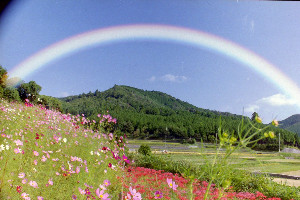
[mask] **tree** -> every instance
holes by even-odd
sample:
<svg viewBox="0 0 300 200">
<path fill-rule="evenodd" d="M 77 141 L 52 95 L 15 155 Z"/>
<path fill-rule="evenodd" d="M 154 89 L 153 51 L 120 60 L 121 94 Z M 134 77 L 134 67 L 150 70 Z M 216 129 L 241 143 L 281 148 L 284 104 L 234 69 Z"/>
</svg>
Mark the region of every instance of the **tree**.
<svg viewBox="0 0 300 200">
<path fill-rule="evenodd" d="M 40 85 L 36 84 L 36 82 L 34 81 L 30 81 L 29 83 L 25 83 L 21 84 L 18 88 L 18 90 L 20 97 L 23 101 L 26 99 L 28 99 L 30 102 L 34 102 L 39 94 L 39 93 L 41 90 L 42 89 Z"/>
<path fill-rule="evenodd" d="M 253 112 L 251 119 L 253 121 L 255 121 L 255 119 L 258 115 L 258 113 L 257 112 Z"/>
<path fill-rule="evenodd" d="M 20 101 L 19 93 L 18 92 L 16 88 L 10 87 L 6 87 L 5 89 L 4 87 L 3 93 L 3 97 L 9 101 Z"/>
<path fill-rule="evenodd" d="M 0 64 L 0 85 L 3 89 L 6 85 L 6 81 L 8 77 L 7 72 L 6 68 L 5 70 Z"/>
</svg>

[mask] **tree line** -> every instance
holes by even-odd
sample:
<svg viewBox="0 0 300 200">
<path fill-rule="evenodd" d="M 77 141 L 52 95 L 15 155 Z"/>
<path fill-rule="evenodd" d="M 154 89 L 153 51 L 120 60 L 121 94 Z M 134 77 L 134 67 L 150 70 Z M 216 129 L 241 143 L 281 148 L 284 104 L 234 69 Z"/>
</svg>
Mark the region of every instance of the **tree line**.
<svg viewBox="0 0 300 200">
<path fill-rule="evenodd" d="M 27 83 L 24 81 L 16 77 L 9 78 L 7 71 L 7 70 L 0 65 L 0 98 L 3 98 L 9 101 L 25 102 L 27 100 L 31 103 L 38 104 L 42 105 L 50 109 L 54 109 L 57 110 L 62 111 L 61 102 L 61 101 L 56 98 L 50 96 L 42 95 L 39 94 L 42 89 L 43 88 L 34 81 L 30 81 Z"/>
</svg>

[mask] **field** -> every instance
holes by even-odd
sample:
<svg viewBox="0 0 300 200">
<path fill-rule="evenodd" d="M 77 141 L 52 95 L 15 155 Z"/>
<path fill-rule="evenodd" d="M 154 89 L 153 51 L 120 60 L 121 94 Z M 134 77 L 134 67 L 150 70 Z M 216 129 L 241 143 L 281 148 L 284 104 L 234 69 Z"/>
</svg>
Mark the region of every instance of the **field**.
<svg viewBox="0 0 300 200">
<path fill-rule="evenodd" d="M 230 159 L 229 163 L 231 167 L 239 169 L 244 169 L 252 172 L 269 173 L 284 174 L 292 176 L 300 176 L 300 154 L 291 154 L 275 152 L 261 152 L 249 150 L 241 150 L 233 154 Z M 132 151 L 137 151 L 138 147 L 143 144 L 149 145 L 153 151 L 153 153 L 159 155 L 164 158 L 168 158 L 177 161 L 184 161 L 198 165 L 204 164 L 205 159 L 212 159 L 216 152 L 216 145 L 212 144 L 205 144 L 197 143 L 192 145 L 186 144 L 181 144 L 177 142 L 171 141 L 140 140 L 139 140 L 129 140 L 128 148 Z M 289 179 L 275 178 L 274 181 L 278 182 L 282 182 L 292 186 L 300 186 L 300 178 L 297 180 Z M 165 149 L 167 153 L 163 153 Z"/>
<path fill-rule="evenodd" d="M 202 148 L 196 145 L 183 145 L 176 142 L 152 141 L 142 141 L 132 140 L 127 143 L 126 139 L 119 135 L 115 135 L 111 132 L 117 120 L 108 115 L 99 115 L 99 122 L 90 121 L 82 115 L 73 116 L 69 114 L 65 114 L 39 106 L 33 105 L 28 102 L 24 104 L 10 103 L 0 99 L 0 199 L 24 199 L 28 200 L 35 199 L 41 200 L 52 199 L 77 199 L 127 200 L 156 199 L 189 200 L 245 199 L 284 200 L 297 199 L 300 191 L 294 187 L 283 187 L 269 183 L 264 177 L 260 178 L 247 176 L 240 176 L 238 183 L 226 178 L 232 175 L 230 170 L 223 169 L 222 163 L 214 165 L 199 179 L 189 172 L 189 167 L 174 169 L 178 171 L 163 170 L 135 165 L 138 161 L 131 158 L 130 152 L 134 151 L 142 144 L 148 144 L 153 147 L 160 160 L 152 160 L 153 164 L 163 167 L 173 167 L 174 162 L 178 161 L 197 166 L 202 165 L 204 160 L 211 162 L 216 154 L 216 146 L 212 144 L 204 144 Z M 275 161 L 283 160 L 286 155 L 273 153 L 258 153 L 241 150 L 232 156 L 229 164 L 235 168 L 243 168 L 253 166 L 257 163 L 263 165 L 269 162 L 273 164 L 278 162 L 278 166 L 270 170 L 277 171 L 285 164 L 289 167 L 290 171 L 298 170 L 294 161 L 299 161 L 299 156 L 289 160 L 289 163 Z M 140 154 L 142 161 L 150 158 L 150 163 L 152 158 Z M 219 156 L 226 152 L 221 149 Z M 162 153 L 163 149 L 167 149 L 167 153 Z M 234 183 L 237 187 L 233 188 Z"/>
</svg>

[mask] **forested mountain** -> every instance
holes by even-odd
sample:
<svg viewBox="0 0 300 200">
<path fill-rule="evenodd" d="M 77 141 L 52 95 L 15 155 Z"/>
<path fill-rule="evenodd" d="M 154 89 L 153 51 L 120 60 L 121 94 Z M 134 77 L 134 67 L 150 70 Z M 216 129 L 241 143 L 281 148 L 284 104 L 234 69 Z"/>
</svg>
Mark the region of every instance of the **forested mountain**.
<svg viewBox="0 0 300 200">
<path fill-rule="evenodd" d="M 162 92 L 152 91 L 146 91 L 132 87 L 115 85 L 114 87 L 105 91 L 101 92 L 97 90 L 94 92 L 61 98 L 62 102 L 62 108 L 64 112 L 74 114 L 83 114 L 90 119 L 99 120 L 97 114 L 106 114 L 108 110 L 110 114 L 117 119 L 117 130 L 127 134 L 128 137 L 157 139 L 168 138 L 187 139 L 192 138 L 198 140 L 202 140 L 206 142 L 211 142 L 215 141 L 215 136 L 220 126 L 220 119 L 222 123 L 222 129 L 227 131 L 233 134 L 237 134 L 237 129 L 241 121 L 242 116 L 199 108 L 188 103 L 175 98 Z M 300 143 L 299 138 L 293 133 L 280 129 L 273 128 L 277 132 L 281 132 L 282 138 L 286 143 L 291 145 Z"/>
<path fill-rule="evenodd" d="M 279 122 L 279 127 L 293 132 L 297 133 L 300 138 L 300 114 L 296 114 L 291 116 L 286 119 Z"/>
</svg>

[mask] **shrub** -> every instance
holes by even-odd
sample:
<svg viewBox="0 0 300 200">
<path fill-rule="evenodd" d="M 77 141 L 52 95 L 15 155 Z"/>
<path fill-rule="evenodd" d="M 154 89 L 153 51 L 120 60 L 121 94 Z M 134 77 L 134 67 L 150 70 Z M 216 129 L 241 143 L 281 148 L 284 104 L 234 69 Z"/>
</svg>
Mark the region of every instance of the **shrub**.
<svg viewBox="0 0 300 200">
<path fill-rule="evenodd" d="M 151 155 L 151 150 L 150 146 L 146 144 L 143 144 L 139 147 L 138 152 L 139 153 L 143 155 L 147 156 Z"/>
</svg>

